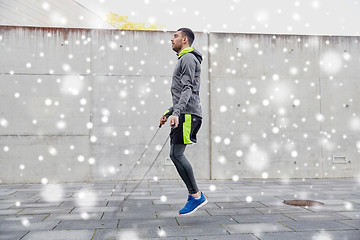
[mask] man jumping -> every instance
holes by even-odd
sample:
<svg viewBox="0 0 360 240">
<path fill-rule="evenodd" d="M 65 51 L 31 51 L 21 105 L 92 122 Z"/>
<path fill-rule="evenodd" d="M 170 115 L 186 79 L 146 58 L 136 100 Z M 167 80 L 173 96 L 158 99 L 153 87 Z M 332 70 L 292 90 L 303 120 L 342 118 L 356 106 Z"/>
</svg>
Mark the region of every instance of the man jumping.
<svg viewBox="0 0 360 240">
<path fill-rule="evenodd" d="M 202 113 L 199 94 L 200 88 L 200 80 L 202 56 L 198 51 L 191 47 L 195 37 L 193 31 L 188 28 L 180 28 L 174 35 L 171 40 L 172 44 L 172 48 L 177 54 L 178 58 L 178 62 L 175 68 L 172 80 L 171 90 L 173 106 L 166 111 L 159 121 L 162 126 L 170 117 L 170 125 L 172 128 L 170 134 L 170 157 L 176 167 L 179 174 L 186 185 L 189 194 L 186 206 L 179 211 L 180 216 L 190 214 L 206 204 L 207 200 L 197 186 L 192 167 L 184 154 L 185 149 L 188 144 L 197 143 L 196 135 L 201 126 L 202 120 Z"/>
</svg>

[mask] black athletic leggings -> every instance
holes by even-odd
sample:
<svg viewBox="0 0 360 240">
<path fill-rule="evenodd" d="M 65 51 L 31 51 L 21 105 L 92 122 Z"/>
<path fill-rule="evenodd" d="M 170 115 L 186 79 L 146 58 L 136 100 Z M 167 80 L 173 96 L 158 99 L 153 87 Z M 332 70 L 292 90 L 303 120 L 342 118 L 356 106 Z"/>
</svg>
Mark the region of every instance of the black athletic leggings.
<svg viewBox="0 0 360 240">
<path fill-rule="evenodd" d="M 199 191 L 196 183 L 191 164 L 189 162 L 184 155 L 184 153 L 186 146 L 185 144 L 171 144 L 170 153 L 170 157 L 174 164 L 179 174 L 186 185 L 186 186 L 188 190 L 189 194 L 194 194 L 198 192 Z"/>
</svg>

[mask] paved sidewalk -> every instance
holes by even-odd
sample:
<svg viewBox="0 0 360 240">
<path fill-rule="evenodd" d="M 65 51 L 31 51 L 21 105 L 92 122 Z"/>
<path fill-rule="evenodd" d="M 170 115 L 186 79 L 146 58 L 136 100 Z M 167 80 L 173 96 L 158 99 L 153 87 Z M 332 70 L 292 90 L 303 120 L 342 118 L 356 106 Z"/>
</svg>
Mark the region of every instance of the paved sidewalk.
<svg viewBox="0 0 360 240">
<path fill-rule="evenodd" d="M 251 240 L 360 240 L 360 179 L 343 179 L 323 180 L 308 179 L 304 180 L 241 180 L 237 182 L 231 181 L 200 181 L 199 186 L 209 200 L 208 205 L 189 216 L 179 216 L 177 212 L 184 205 L 187 198 L 186 189 L 181 181 L 144 181 L 119 209 L 125 194 L 129 194 L 137 182 L 130 182 L 125 187 L 123 182 L 101 182 L 48 185 L 34 184 L 0 185 L 0 239 L 47 240 L 59 239 L 70 240 L 96 240 L 100 239 L 133 240 L 141 239 L 208 240 L 232 239 Z M 283 204 L 283 200 L 293 199 L 302 199 L 317 200 L 326 204 L 321 207 L 296 207 Z"/>
</svg>

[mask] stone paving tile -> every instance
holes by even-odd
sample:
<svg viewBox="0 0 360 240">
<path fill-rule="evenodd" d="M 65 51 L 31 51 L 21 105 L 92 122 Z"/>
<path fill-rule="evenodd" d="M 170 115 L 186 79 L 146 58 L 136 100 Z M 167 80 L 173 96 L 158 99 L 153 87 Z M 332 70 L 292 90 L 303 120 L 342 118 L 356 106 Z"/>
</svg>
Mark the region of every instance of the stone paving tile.
<svg viewBox="0 0 360 240">
<path fill-rule="evenodd" d="M 17 206 L 16 207 L 15 202 L 10 209 L 17 209 L 21 210 L 27 208 L 49 208 L 58 207 L 61 203 L 62 202 L 50 203 L 39 203 L 27 202 L 29 203 L 20 202 L 20 206 Z"/>
<path fill-rule="evenodd" d="M 360 230 L 360 219 L 355 219 L 357 220 L 342 220 L 338 222 L 340 222 L 347 225 L 359 230 Z M 359 237 L 360 239 L 360 236 Z"/>
<path fill-rule="evenodd" d="M 199 225 L 210 225 L 229 224 L 235 224 L 237 223 L 234 219 L 229 216 L 205 216 L 207 217 L 200 216 L 196 216 L 190 215 L 189 217 L 183 216 L 185 217 L 180 216 L 176 218 L 176 219 L 180 226 L 189 226 L 189 227 L 193 226 L 195 227 Z"/>
<path fill-rule="evenodd" d="M 72 211 L 72 213 L 80 213 L 84 212 L 84 211 L 89 213 L 104 212 L 111 212 L 116 211 L 119 209 L 115 207 L 104 207 L 92 206 L 94 207 L 88 206 L 90 207 L 75 207 Z"/>
<path fill-rule="evenodd" d="M 206 225 L 199 223 L 197 225 L 191 226 L 178 226 L 174 227 L 170 226 L 162 227 L 161 229 L 167 237 L 173 236 L 177 237 L 182 236 L 186 236 L 186 237 L 194 235 L 206 236 L 211 235 L 209 236 L 216 235 L 229 235 L 229 234 L 222 226 L 218 225 Z"/>
<path fill-rule="evenodd" d="M 348 201 L 353 203 L 360 204 L 360 198 L 358 199 L 348 199 Z"/>
<path fill-rule="evenodd" d="M 30 232 L 28 231 L 20 230 L 22 231 L 0 231 L 0 240 L 14 240 L 19 239 L 28 233 Z"/>
<path fill-rule="evenodd" d="M 334 213 L 316 213 L 310 212 L 305 214 L 303 213 L 300 214 L 296 213 L 286 213 L 282 214 L 292 219 L 297 221 L 302 220 L 344 220 L 348 219 L 347 217 Z"/>
<path fill-rule="evenodd" d="M 37 190 L 42 189 L 42 185 L 41 187 L 40 185 L 38 189 L 33 189 L 21 188 L 13 189 L 16 191 L 12 194 L 15 195 L 19 195 L 26 196 L 31 195 L 29 196 L 34 195 L 39 191 Z"/>
<path fill-rule="evenodd" d="M 179 204 L 180 205 L 185 205 L 187 200 L 188 199 L 182 198 L 184 197 L 179 198 L 171 197 L 171 199 L 169 195 L 166 195 L 167 199 L 166 203 L 168 204 L 175 205 Z M 155 199 L 157 200 L 153 200 L 153 204 L 158 205 L 163 204 L 165 203 L 160 200 L 161 199 Z M 163 195 L 165 196 L 164 193 Z"/>
<path fill-rule="evenodd" d="M 354 229 L 354 228 L 334 220 L 332 221 L 327 220 L 327 221 L 323 220 L 319 220 L 313 221 L 303 220 L 305 221 L 285 221 L 281 222 L 282 224 L 295 231 L 306 231 L 327 230 L 343 230 L 350 229 L 348 230 Z"/>
<path fill-rule="evenodd" d="M 360 196 L 356 194 L 348 194 L 349 191 L 342 191 L 334 192 L 337 190 L 332 190 L 328 192 L 325 191 L 321 193 L 321 197 L 326 196 L 330 199 L 350 199 L 359 198 Z"/>
<path fill-rule="evenodd" d="M 209 200 L 208 198 L 208 203 L 202 208 L 205 209 L 221 209 L 217 203 L 215 202 L 211 202 L 210 198 Z M 182 203 L 184 204 L 170 205 L 173 207 L 177 207 L 177 210 L 179 210 L 186 204 Z"/>
<path fill-rule="evenodd" d="M 67 220 L 94 220 L 101 219 L 103 212 L 93 213 L 82 212 L 80 213 L 62 214 L 51 214 L 43 221 L 60 220 L 60 221 Z M 28 216 L 30 215 L 25 215 Z"/>
<path fill-rule="evenodd" d="M 123 212 L 115 210 L 106 212 L 104 212 L 102 219 L 124 218 L 131 219 L 156 219 L 156 215 L 155 211 L 153 212 L 149 211 L 151 212 L 146 211 L 142 212 L 140 207 L 140 211 L 132 212 Z"/>
<path fill-rule="evenodd" d="M 132 199 L 130 198 L 122 203 L 124 204 L 122 205 L 127 206 L 152 206 L 153 204 L 151 200 L 145 199 Z"/>
<path fill-rule="evenodd" d="M 304 208 L 292 206 L 284 205 L 283 206 L 277 207 L 268 207 L 256 208 L 256 210 L 264 214 L 285 213 L 306 213 L 310 211 Z"/>
<path fill-rule="evenodd" d="M 142 206 L 151 207 L 152 204 L 147 204 L 145 205 L 141 204 L 137 205 L 131 204 L 126 204 L 125 205 L 126 201 L 125 202 L 122 200 L 108 200 L 106 204 L 107 207 L 114 207 L 125 206 L 130 208 L 133 207 Z"/>
<path fill-rule="evenodd" d="M 348 212 L 356 211 L 360 211 L 360 207 L 355 207 L 352 203 L 351 205 L 343 204 L 341 205 L 326 205 L 314 207 L 308 207 L 309 210 L 320 213 L 321 212 L 343 212 L 350 211 Z"/>
<path fill-rule="evenodd" d="M 11 203 L 0 203 L 0 210 L 7 209 L 13 206 L 15 204 Z"/>
<path fill-rule="evenodd" d="M 151 227 L 159 227 L 174 226 L 178 226 L 178 222 L 177 222 L 176 218 L 163 218 L 152 220 L 154 219 L 133 219 L 121 218 L 118 224 L 118 228 L 132 228 Z"/>
<path fill-rule="evenodd" d="M 29 231 L 38 230 L 45 231 L 54 229 L 54 227 L 60 222 L 58 221 L 50 221 L 44 222 L 40 221 L 36 222 L 32 220 L 25 217 L 22 217 L 15 221 L 0 221 L 0 233 L 3 231 Z"/>
<path fill-rule="evenodd" d="M 33 203 L 37 200 L 28 199 L 18 198 L 12 196 L 2 197 L 0 195 L 0 203 L 10 203 L 14 204 L 19 200 L 21 200 L 22 205 L 24 203 Z M 40 198 L 36 199 L 39 200 L 39 199 Z"/>
<path fill-rule="evenodd" d="M 351 202 L 351 201 L 340 199 L 317 199 L 315 200 L 323 203 L 326 205 L 343 205 L 349 203 L 347 202 Z"/>
<path fill-rule="evenodd" d="M 272 232 L 281 232 L 292 231 L 292 230 L 279 223 L 240 223 L 242 224 L 238 224 L 224 225 L 223 226 L 230 234 L 245 233 L 252 233 L 257 234 L 255 233 Z"/>
<path fill-rule="evenodd" d="M 29 220 L 31 222 L 38 222 L 42 221 L 50 215 L 48 214 L 43 214 L 41 215 L 28 215 L 24 216 L 18 215 L 8 215 L 0 216 L 0 222 L 7 222 L 20 221 L 20 220 L 25 218 Z"/>
<path fill-rule="evenodd" d="M 160 196 L 166 194 L 168 196 L 186 196 L 187 193 L 184 191 L 178 192 L 180 191 L 174 191 L 174 189 L 172 188 L 163 188 L 159 189 L 149 189 L 149 194 L 150 192 L 151 196 Z"/>
<path fill-rule="evenodd" d="M 359 240 L 360 238 L 359 239 L 360 234 L 360 230 L 349 230 L 345 231 L 325 231 L 322 233 L 329 237 L 333 240 Z"/>
<path fill-rule="evenodd" d="M 141 208 L 140 212 L 147 212 L 164 211 L 168 211 L 172 210 L 172 207 L 168 204 L 160 204 L 162 205 L 158 205 L 142 206 L 137 206 L 133 205 L 127 206 L 123 206 L 120 210 L 124 213 L 139 212 L 140 207 Z M 119 207 L 121 205 L 114 205 L 115 208 L 115 206 Z M 119 209 L 118 207 L 117 209 Z"/>
<path fill-rule="evenodd" d="M 355 219 L 360 219 L 360 211 L 357 211 L 353 212 L 335 212 L 338 214 L 344 216 L 348 218 Z"/>
<path fill-rule="evenodd" d="M 252 214 L 256 215 L 261 214 L 263 214 L 253 208 L 244 208 L 238 209 L 240 208 L 236 208 L 234 209 L 208 209 L 207 211 L 210 215 L 214 216 L 219 215 L 233 215 L 231 216 L 240 215 L 248 215 Z"/>
<path fill-rule="evenodd" d="M 76 201 L 65 201 L 61 202 L 57 205 L 64 208 L 67 207 L 71 208 L 76 207 L 78 207 L 78 205 Z M 105 202 L 97 203 L 99 202 L 94 203 L 96 207 L 97 206 L 101 206 L 105 207 L 107 202 L 108 201 L 103 201 Z"/>
<path fill-rule="evenodd" d="M 25 215 L 30 214 L 28 215 L 39 214 L 53 214 L 58 213 L 60 214 L 69 213 L 71 212 L 73 208 L 58 208 L 60 207 L 55 208 L 51 208 L 47 207 L 48 208 L 26 208 L 23 210 L 22 211 L 16 210 L 18 215 Z"/>
<path fill-rule="evenodd" d="M 109 219 L 102 220 L 98 219 L 100 220 L 80 220 L 82 221 L 76 220 L 64 220 L 62 221 L 56 226 L 55 230 L 79 230 L 96 229 L 100 228 L 101 229 L 116 229 L 119 221 L 116 219 L 109 220 Z"/>
<path fill-rule="evenodd" d="M 141 238 L 141 240 L 187 240 L 190 238 L 182 237 L 168 237 L 170 238 L 166 237 L 162 237 L 160 238 Z M 118 240 L 117 238 L 116 240 Z"/>
<path fill-rule="evenodd" d="M 168 217 L 180 217 L 178 211 L 180 208 L 179 209 L 175 211 L 174 210 L 170 211 L 161 211 L 156 213 L 156 214 L 159 218 Z M 209 213 L 202 208 L 201 208 L 191 215 L 200 216 L 210 216 Z"/>
<path fill-rule="evenodd" d="M 291 219 L 287 217 L 282 214 L 277 214 L 265 215 L 260 214 L 256 215 L 237 215 L 239 216 L 233 215 L 229 215 L 238 222 L 242 224 L 243 223 L 271 223 L 283 221 L 290 221 Z"/>
<path fill-rule="evenodd" d="M 119 202 L 124 200 L 124 196 L 105 196 L 103 199 L 107 201 L 119 201 Z"/>
<path fill-rule="evenodd" d="M 259 240 L 252 234 L 235 234 L 231 235 L 224 235 L 206 236 L 187 236 L 186 239 L 189 240 Z"/>
<path fill-rule="evenodd" d="M 284 232 L 264 233 L 255 233 L 256 236 L 261 240 L 310 240 L 335 240 L 323 234 L 313 231 L 315 232 Z"/>
<path fill-rule="evenodd" d="M 254 202 L 259 202 L 264 205 L 268 207 L 272 207 L 283 206 L 283 199 L 279 199 L 279 197 L 271 196 L 251 196 Z"/>
<path fill-rule="evenodd" d="M 238 197 L 225 197 L 223 196 L 224 192 L 223 194 L 204 194 L 206 198 L 207 198 L 213 202 L 236 202 L 240 200 Z M 183 196 L 183 200 L 180 202 L 186 202 L 186 200 Z M 179 201 L 178 203 L 180 203 Z"/>
<path fill-rule="evenodd" d="M 10 203 L 8 202 L 15 203 L 17 201 L 21 200 L 23 202 L 34 202 L 39 200 L 41 198 L 37 196 L 28 198 L 25 198 L 21 196 L 7 195 L 9 196 L 1 196 L 0 198 L 2 203 Z"/>
<path fill-rule="evenodd" d="M 116 240 L 123 239 L 125 240 L 149 238 L 158 238 L 160 237 L 159 233 L 160 229 L 157 227 L 144 227 L 140 228 L 124 228 L 120 229 L 112 230 L 97 229 L 92 239 L 93 240 Z"/>
<path fill-rule="evenodd" d="M 12 215 L 17 213 L 21 211 L 20 209 L 4 209 L 6 210 L 1 210 L 0 212 L 0 216 L 7 215 Z"/>
<path fill-rule="evenodd" d="M 63 230 L 57 231 L 53 230 L 55 231 L 34 231 L 29 233 L 23 238 L 20 240 L 66 240 L 90 240 L 93 235 L 94 231 L 95 230 Z"/>
<path fill-rule="evenodd" d="M 216 202 L 214 203 L 220 207 L 218 208 L 225 209 L 243 208 L 253 208 L 266 207 L 265 205 L 260 203 L 261 202 L 249 202 L 251 203 L 245 202 Z"/>
</svg>

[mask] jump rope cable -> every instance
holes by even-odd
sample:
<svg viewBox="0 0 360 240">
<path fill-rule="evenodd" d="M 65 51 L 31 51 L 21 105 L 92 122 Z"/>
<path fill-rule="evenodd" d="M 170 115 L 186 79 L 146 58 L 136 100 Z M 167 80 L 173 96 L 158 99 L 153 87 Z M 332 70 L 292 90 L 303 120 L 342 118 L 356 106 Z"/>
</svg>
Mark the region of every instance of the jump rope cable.
<svg viewBox="0 0 360 240">
<path fill-rule="evenodd" d="M 129 198 L 130 198 L 133 193 L 138 187 L 142 182 L 150 171 L 156 162 L 165 146 L 169 139 L 170 135 L 169 134 L 161 148 L 156 157 L 150 165 L 149 167 L 141 179 L 139 180 L 135 186 L 127 196 L 124 196 L 124 200 L 121 201 L 116 211 L 115 210 L 113 215 L 115 215 L 119 212 L 122 208 L 125 201 Z M 146 145 L 145 149 L 138 160 L 137 161 L 134 166 L 129 173 L 127 177 L 124 182 L 124 187 L 127 183 L 128 179 L 131 175 L 132 172 L 136 167 L 139 163 L 141 159 L 144 155 L 150 145 L 157 134 L 161 127 L 161 125 L 159 125 L 159 127 L 150 141 L 148 145 Z"/>
</svg>

